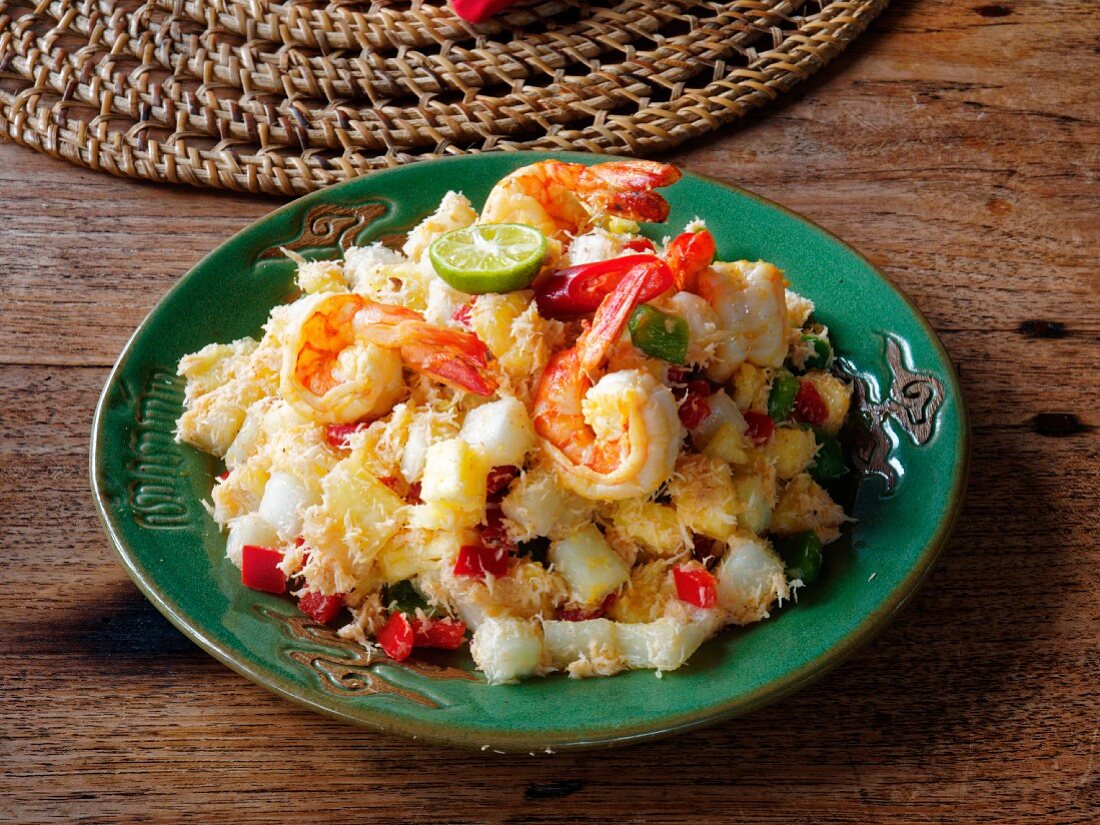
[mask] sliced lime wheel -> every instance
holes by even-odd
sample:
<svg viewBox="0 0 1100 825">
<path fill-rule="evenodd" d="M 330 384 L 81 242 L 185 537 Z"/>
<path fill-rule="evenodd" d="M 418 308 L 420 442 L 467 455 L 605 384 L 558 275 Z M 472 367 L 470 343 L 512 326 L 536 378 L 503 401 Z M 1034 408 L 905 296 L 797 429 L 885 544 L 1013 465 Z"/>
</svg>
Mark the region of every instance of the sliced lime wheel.
<svg viewBox="0 0 1100 825">
<path fill-rule="evenodd" d="M 438 275 L 451 286 L 463 292 L 475 294 L 508 292 L 526 288 L 536 276 L 546 254 L 547 246 L 546 237 L 536 228 L 519 224 L 476 224 L 446 233 L 433 241 L 429 249 L 430 259 Z"/>
</svg>

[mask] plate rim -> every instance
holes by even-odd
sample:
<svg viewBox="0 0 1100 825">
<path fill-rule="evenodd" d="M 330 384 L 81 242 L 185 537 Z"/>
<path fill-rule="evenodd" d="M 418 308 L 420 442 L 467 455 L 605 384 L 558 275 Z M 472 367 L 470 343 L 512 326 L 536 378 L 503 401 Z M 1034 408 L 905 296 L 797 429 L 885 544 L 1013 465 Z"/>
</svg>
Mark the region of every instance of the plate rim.
<svg viewBox="0 0 1100 825">
<path fill-rule="evenodd" d="M 940 359 L 948 367 L 945 377 L 958 413 L 960 449 L 958 478 L 935 532 L 903 579 L 858 626 L 837 643 L 783 676 L 738 697 L 678 716 L 608 728 L 599 735 L 578 738 L 565 732 L 492 731 L 486 732 L 393 716 L 378 708 L 359 707 L 355 714 L 318 701 L 285 677 L 255 667 L 214 640 L 159 588 L 153 576 L 139 565 L 116 528 L 113 513 L 107 505 L 100 465 L 108 399 L 136 346 L 165 302 L 183 288 L 193 272 L 206 265 L 222 248 L 276 216 L 296 210 L 315 201 L 327 202 L 329 193 L 354 186 L 360 178 L 339 182 L 290 201 L 260 216 L 212 248 L 160 296 L 126 342 L 103 384 L 93 415 L 89 454 L 89 479 L 97 513 L 115 553 L 140 591 L 170 623 L 212 657 L 255 684 L 310 710 L 364 728 L 443 745 L 467 748 L 495 748 L 509 753 L 619 747 L 711 726 L 746 714 L 784 698 L 835 669 L 888 628 L 920 588 L 949 541 L 961 515 L 970 473 L 972 435 L 968 408 L 957 368 L 929 320 L 899 285 L 855 247 L 815 221 L 750 190 L 686 168 L 683 173 L 748 198 L 810 226 L 857 257 L 900 298 L 928 338 Z M 532 158 L 629 160 L 621 156 L 586 152 L 518 151 L 507 154 Z M 421 164 L 475 163 L 481 155 L 464 155 L 415 162 Z M 406 168 L 407 164 L 371 174 L 384 175 Z"/>
</svg>

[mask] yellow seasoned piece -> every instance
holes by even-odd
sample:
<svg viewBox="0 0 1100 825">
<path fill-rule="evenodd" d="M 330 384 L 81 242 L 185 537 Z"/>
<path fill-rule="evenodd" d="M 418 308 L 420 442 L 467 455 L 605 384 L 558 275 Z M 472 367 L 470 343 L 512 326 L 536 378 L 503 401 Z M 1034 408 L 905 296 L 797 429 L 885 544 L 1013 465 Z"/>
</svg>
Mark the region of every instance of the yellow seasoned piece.
<svg viewBox="0 0 1100 825">
<path fill-rule="evenodd" d="M 843 381 L 826 372 L 820 371 L 814 371 L 802 377 L 802 381 L 812 383 L 825 403 L 828 411 L 826 420 L 818 428 L 829 435 L 835 435 L 841 428 L 849 410 L 851 394 L 851 387 Z"/>
<path fill-rule="evenodd" d="M 377 556 L 403 525 L 405 502 L 367 470 L 361 455 L 353 454 L 338 462 L 322 480 L 322 503 L 307 509 L 301 534 L 311 551 L 311 568 L 315 551 L 319 565 L 329 569 L 335 589 L 340 592 L 348 592 L 372 577 L 372 567 Z"/>
<path fill-rule="evenodd" d="M 806 469 L 812 460 L 817 450 L 816 440 L 812 430 L 786 426 L 777 428 L 774 435 L 763 449 L 765 456 L 774 462 L 776 473 L 779 479 L 789 479 Z"/>
<path fill-rule="evenodd" d="M 790 535 L 813 529 L 823 543 L 828 543 L 837 539 L 840 535 L 839 528 L 847 519 L 841 506 L 834 502 L 826 491 L 804 473 L 796 476 L 786 485 L 779 498 L 770 527 L 773 532 L 779 535 Z"/>
<path fill-rule="evenodd" d="M 677 515 L 676 507 L 635 498 L 615 503 L 610 509 L 612 524 L 619 534 L 639 545 L 647 555 L 666 557 L 674 556 L 684 550 L 689 538 Z"/>
<path fill-rule="evenodd" d="M 702 449 L 703 454 L 709 457 L 714 458 L 739 467 L 746 466 L 753 461 L 753 448 L 751 442 L 734 424 L 724 422 Z"/>
<path fill-rule="evenodd" d="M 676 472 L 669 484 L 668 491 L 680 520 L 688 530 L 722 541 L 726 540 L 735 531 L 740 507 L 729 466 L 723 461 L 698 454 L 684 454 L 676 465 Z"/>
<path fill-rule="evenodd" d="M 666 604 L 676 596 L 674 581 L 669 572 L 669 562 L 665 560 L 656 560 L 635 566 L 626 586 L 613 603 L 607 614 L 608 618 L 618 622 L 643 623 L 654 621 L 663 615 Z"/>
<path fill-rule="evenodd" d="M 739 409 L 743 412 L 751 410 L 757 412 L 766 413 L 772 373 L 770 368 L 756 366 L 746 362 L 742 364 L 734 374 L 731 380 L 733 391 L 733 398 Z"/>
</svg>

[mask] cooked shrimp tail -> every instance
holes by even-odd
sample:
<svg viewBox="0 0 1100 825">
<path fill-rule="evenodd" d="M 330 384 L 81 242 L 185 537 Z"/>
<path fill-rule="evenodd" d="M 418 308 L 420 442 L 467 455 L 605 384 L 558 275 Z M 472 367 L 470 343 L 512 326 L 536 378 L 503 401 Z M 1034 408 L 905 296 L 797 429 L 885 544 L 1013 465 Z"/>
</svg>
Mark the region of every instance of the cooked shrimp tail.
<svg viewBox="0 0 1100 825">
<path fill-rule="evenodd" d="M 489 194 L 479 220 L 485 223 L 521 223 L 536 227 L 549 236 L 576 235 L 588 228 L 595 217 L 602 214 L 649 222 L 660 222 L 667 218 L 669 207 L 664 198 L 652 190 L 675 182 L 682 175 L 675 166 L 651 161 L 629 160 L 615 161 L 589 166 L 547 159 L 521 168 L 502 179 Z"/>
<path fill-rule="evenodd" d="M 643 370 L 629 370 L 613 373 L 593 381 L 636 306 L 655 277 L 671 282 L 671 274 L 661 262 L 654 262 L 634 267 L 601 302 L 591 325 L 572 348 L 557 353 L 548 364 L 537 389 L 533 412 L 534 427 L 563 484 L 581 496 L 599 500 L 621 499 L 651 493 L 672 472 L 683 433 L 672 393 Z"/>
</svg>

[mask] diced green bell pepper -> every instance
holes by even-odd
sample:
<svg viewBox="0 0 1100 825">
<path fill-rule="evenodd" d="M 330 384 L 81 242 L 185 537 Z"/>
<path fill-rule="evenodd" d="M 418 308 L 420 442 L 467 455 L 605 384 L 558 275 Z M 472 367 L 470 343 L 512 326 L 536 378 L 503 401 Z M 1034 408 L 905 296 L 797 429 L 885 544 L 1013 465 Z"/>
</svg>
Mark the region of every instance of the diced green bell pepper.
<svg viewBox="0 0 1100 825">
<path fill-rule="evenodd" d="M 632 342 L 639 349 L 646 354 L 679 365 L 685 364 L 689 340 L 689 332 L 687 323 L 684 319 L 675 317 L 647 304 L 642 304 L 636 308 L 629 319 L 628 326 Z"/>
<path fill-rule="evenodd" d="M 814 531 L 810 530 L 780 539 L 775 546 L 786 566 L 786 575 L 791 579 L 800 579 L 803 583 L 808 585 L 817 579 L 822 565 L 822 543 Z"/>
<path fill-rule="evenodd" d="M 768 415 L 778 423 L 785 421 L 790 416 L 799 387 L 799 381 L 793 376 L 785 371 L 776 373 L 773 380 L 768 400 L 767 409 Z"/>
</svg>

